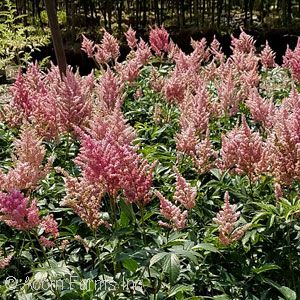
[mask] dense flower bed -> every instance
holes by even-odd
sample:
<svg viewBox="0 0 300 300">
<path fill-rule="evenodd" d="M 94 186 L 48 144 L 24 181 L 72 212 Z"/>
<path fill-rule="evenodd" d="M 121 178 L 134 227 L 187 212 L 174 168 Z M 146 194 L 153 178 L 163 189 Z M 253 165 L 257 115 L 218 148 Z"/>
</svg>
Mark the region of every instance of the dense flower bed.
<svg viewBox="0 0 300 300">
<path fill-rule="evenodd" d="M 275 55 L 268 44 L 260 51 L 256 50 L 253 38 L 242 31 L 239 37 L 232 37 L 232 56 L 226 57 L 215 38 L 209 46 L 205 39 L 190 42 L 194 51 L 187 56 L 172 42 L 165 28 L 154 27 L 150 32 L 150 45 L 138 38 L 131 27 L 125 36 L 131 51 L 124 62 L 119 62 L 119 42 L 106 31 L 101 44 L 96 44 L 83 35 L 82 49 L 100 68 L 85 78 L 69 69 L 63 79 L 55 65 L 43 73 L 36 64 L 31 65 L 24 74 L 20 72 L 11 90 L 12 102 L 1 107 L 0 240 L 0 290 L 4 299 L 236 299 L 295 299 L 300 296 L 299 191 L 300 169 L 300 103 L 299 84 L 300 41 L 294 50 L 287 49 L 283 66 L 275 64 Z"/>
</svg>

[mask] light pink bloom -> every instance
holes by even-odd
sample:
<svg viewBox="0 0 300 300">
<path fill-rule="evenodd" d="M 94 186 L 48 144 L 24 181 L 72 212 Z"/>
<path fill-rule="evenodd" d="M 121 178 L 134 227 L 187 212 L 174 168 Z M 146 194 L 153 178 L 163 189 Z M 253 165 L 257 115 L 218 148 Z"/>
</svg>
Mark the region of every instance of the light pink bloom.
<svg viewBox="0 0 300 300">
<path fill-rule="evenodd" d="M 147 63 L 151 56 L 151 51 L 149 46 L 145 42 L 143 39 L 140 39 L 139 44 L 138 42 L 137 48 L 135 52 L 135 59 L 139 64 L 144 65 Z"/>
<path fill-rule="evenodd" d="M 283 60 L 284 63 L 283 66 L 288 67 L 293 77 L 296 81 L 300 82 L 300 38 L 299 36 L 298 41 L 296 46 L 293 52 L 288 46 L 284 57 Z"/>
<path fill-rule="evenodd" d="M 182 130 L 178 133 L 177 133 L 175 138 L 176 146 L 177 151 L 191 155 L 195 152 L 196 146 L 198 143 L 198 138 L 196 134 L 196 130 L 192 124 L 189 126 L 187 126 L 181 129 Z"/>
<path fill-rule="evenodd" d="M 0 270 L 4 269 L 9 265 L 14 254 L 11 254 L 6 257 L 1 259 L 0 260 Z"/>
<path fill-rule="evenodd" d="M 253 37 L 245 33 L 241 27 L 241 32 L 238 39 L 233 36 L 231 36 L 231 40 L 232 48 L 234 52 L 241 52 L 248 53 L 256 50 L 254 45 L 255 41 L 254 41 Z"/>
<path fill-rule="evenodd" d="M 174 170 L 176 174 L 176 188 L 173 199 L 176 203 L 180 203 L 181 204 L 188 210 L 192 209 L 195 205 L 195 201 L 197 193 L 196 188 L 191 186 L 190 184 L 186 182 L 185 178 L 180 174 L 178 169 L 174 166 Z"/>
<path fill-rule="evenodd" d="M 105 30 L 101 43 L 101 49 L 106 53 L 109 58 L 114 59 L 115 59 L 120 55 L 119 46 L 117 39 L 115 38 L 110 34 L 106 31 Z"/>
<path fill-rule="evenodd" d="M 246 228 L 247 227 L 244 227 L 236 229 L 236 225 L 239 219 L 240 215 L 240 213 L 235 211 L 236 210 L 236 206 L 235 205 L 231 205 L 229 201 L 229 193 L 226 191 L 224 198 L 224 204 L 222 208 L 217 215 L 213 220 L 213 221 L 220 226 L 218 227 L 219 233 L 219 239 L 221 243 L 221 244 L 226 245 L 238 240 L 244 235 Z"/>
<path fill-rule="evenodd" d="M 91 58 L 94 56 L 94 46 L 95 46 L 94 42 L 90 40 L 83 35 L 82 34 L 83 40 L 81 46 L 81 50 L 83 50 L 86 54 L 87 52 L 88 57 Z"/>
<path fill-rule="evenodd" d="M 101 102 L 105 105 L 107 109 L 111 110 L 115 108 L 116 103 L 119 98 L 120 101 L 121 97 L 121 94 L 123 89 L 123 85 L 119 79 L 115 76 L 110 68 L 108 68 L 106 72 L 100 77 L 99 82 L 96 86 L 96 91 L 100 101 Z"/>
<path fill-rule="evenodd" d="M 160 213 L 170 222 L 170 226 L 175 229 L 177 230 L 184 229 L 186 226 L 186 222 L 188 213 L 187 210 L 181 211 L 180 208 L 173 204 L 169 201 L 158 191 L 154 191 L 155 195 L 159 198 L 160 202 Z M 165 227 L 169 227 L 164 222 L 160 222 L 160 226 L 161 225 Z"/>
<path fill-rule="evenodd" d="M 268 43 L 267 41 L 266 44 L 263 50 L 262 51 L 260 56 L 261 62 L 265 69 L 269 69 L 275 67 L 275 53 L 271 48 Z"/>
<path fill-rule="evenodd" d="M 248 176 L 250 180 L 254 179 L 257 176 L 262 172 L 264 167 L 262 163 L 265 159 L 264 154 L 264 144 L 260 135 L 256 132 L 251 132 L 249 127 L 244 116 L 243 115 L 242 122 L 242 126 L 239 128 L 237 127 L 225 135 L 222 136 L 221 160 L 218 164 L 220 168 L 224 170 L 228 169 L 232 172 L 242 175 L 244 174 Z"/>
<path fill-rule="evenodd" d="M 10 168 L 6 174 L 0 171 L 1 179 L 0 185 L 2 190 L 9 191 L 15 189 L 22 190 L 35 188 L 39 181 L 47 175 L 51 168 L 54 157 L 50 157 L 45 165 L 43 163 L 45 157 L 46 151 L 45 147 L 42 144 L 42 140 L 38 136 L 35 130 L 32 128 L 24 126 L 22 129 L 20 138 L 14 142 L 15 147 L 13 155 L 14 167 Z"/>
<path fill-rule="evenodd" d="M 209 136 L 210 134 L 209 130 L 207 130 L 205 138 L 199 142 L 197 144 L 195 147 L 195 151 L 192 155 L 193 162 L 196 169 L 199 174 L 202 174 L 208 171 L 212 168 L 213 168 L 217 155 L 217 153 L 212 147 Z"/>
<path fill-rule="evenodd" d="M 254 121 L 261 122 L 264 127 L 268 129 L 269 129 L 273 126 L 275 111 L 275 106 L 272 100 L 267 99 L 263 99 L 258 92 L 257 88 L 253 88 L 250 93 L 249 97 L 246 101 L 246 103 L 250 110 L 251 115 Z"/>
<path fill-rule="evenodd" d="M 126 33 L 125 34 L 128 46 L 132 49 L 136 48 L 137 44 L 136 31 L 133 30 L 131 26 L 130 26 Z"/>
<path fill-rule="evenodd" d="M 185 91 L 185 85 L 181 78 L 175 74 L 173 74 L 169 79 L 165 80 L 165 82 L 163 88 L 163 92 L 166 99 L 169 102 L 181 103 L 184 99 Z"/>
</svg>

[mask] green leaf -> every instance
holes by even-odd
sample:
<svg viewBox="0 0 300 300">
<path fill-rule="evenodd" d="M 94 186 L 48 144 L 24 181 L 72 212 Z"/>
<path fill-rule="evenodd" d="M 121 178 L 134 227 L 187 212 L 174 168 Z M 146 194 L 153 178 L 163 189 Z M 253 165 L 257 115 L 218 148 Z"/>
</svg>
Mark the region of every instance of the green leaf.
<svg viewBox="0 0 300 300">
<path fill-rule="evenodd" d="M 265 264 L 264 266 L 257 268 L 253 268 L 252 271 L 257 274 L 258 274 L 271 270 L 281 269 L 278 265 L 274 264 Z"/>
<path fill-rule="evenodd" d="M 227 296 L 229 295 L 223 294 L 222 295 L 218 295 L 213 297 L 214 300 L 229 300 L 231 299 Z"/>
<path fill-rule="evenodd" d="M 195 251 L 196 250 L 205 250 L 211 252 L 218 253 L 219 251 L 213 244 L 209 243 L 201 243 L 196 245 L 191 249 Z"/>
<path fill-rule="evenodd" d="M 193 290 L 192 286 L 181 285 L 177 285 L 172 288 L 171 288 L 169 296 L 168 294 L 168 298 L 169 298 L 176 295 L 177 293 L 184 292 L 192 292 Z"/>
<path fill-rule="evenodd" d="M 160 252 L 162 253 L 159 253 L 153 256 L 150 260 L 150 266 L 149 264 L 150 268 L 152 266 L 164 258 L 168 253 L 164 252 Z"/>
<path fill-rule="evenodd" d="M 125 268 L 131 272 L 135 272 L 137 269 L 139 265 L 138 265 L 137 261 L 131 258 L 126 258 L 128 259 L 125 259 L 122 263 Z"/>
<path fill-rule="evenodd" d="M 289 288 L 285 286 L 281 286 L 278 290 L 280 291 L 285 298 L 287 300 L 296 300 L 297 297 L 296 292 Z"/>
<path fill-rule="evenodd" d="M 180 271 L 180 266 L 179 259 L 177 255 L 173 253 L 167 253 L 166 258 L 163 264 L 163 271 L 169 275 L 171 285 L 173 285 L 176 281 L 179 275 Z"/>
<path fill-rule="evenodd" d="M 264 279 L 265 282 L 269 284 L 275 288 L 279 291 L 281 292 L 281 293 L 285 298 L 285 300 L 295 300 L 297 299 L 297 295 L 296 292 L 289 288 L 285 286 L 281 286 L 275 282 L 269 279 Z"/>
</svg>

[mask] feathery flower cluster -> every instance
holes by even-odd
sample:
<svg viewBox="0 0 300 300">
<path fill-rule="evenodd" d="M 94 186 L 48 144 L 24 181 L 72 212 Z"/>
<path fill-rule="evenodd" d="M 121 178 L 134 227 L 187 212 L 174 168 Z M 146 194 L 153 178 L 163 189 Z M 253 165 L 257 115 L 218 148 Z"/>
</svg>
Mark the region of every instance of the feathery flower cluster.
<svg viewBox="0 0 300 300">
<path fill-rule="evenodd" d="M 174 201 L 182 205 L 188 210 L 192 209 L 195 205 L 195 201 L 197 192 L 195 187 L 191 187 L 189 183 L 187 183 L 184 177 L 180 174 L 178 169 L 174 165 L 174 170 L 176 174 L 176 189 L 173 198 Z"/>
<path fill-rule="evenodd" d="M 8 191 L 15 189 L 21 190 L 28 189 L 33 189 L 38 183 L 38 182 L 48 174 L 51 168 L 53 159 L 52 157 L 49 158 L 47 163 L 43 166 L 43 161 L 45 156 L 46 150 L 42 144 L 42 140 L 38 137 L 36 131 L 32 128 L 28 126 L 24 126 L 21 132 L 21 135 L 19 139 L 15 141 L 15 149 L 13 159 L 14 163 L 14 167 L 9 170 L 7 174 L 5 174 L 0 170 L 0 184 L 1 190 Z"/>
<path fill-rule="evenodd" d="M 283 59 L 283 66 L 288 67 L 293 77 L 296 81 L 300 82 L 300 38 L 298 38 L 298 42 L 293 52 L 288 46 L 285 55 Z"/>
<path fill-rule="evenodd" d="M 191 155 L 194 165 L 196 169 L 199 174 L 202 174 L 210 170 L 214 165 L 214 163 L 217 157 L 217 153 L 213 148 L 211 144 L 210 137 L 210 132 L 211 131 L 207 130 L 205 138 L 196 144 L 195 148 L 195 152 Z"/>
<path fill-rule="evenodd" d="M 253 88 L 250 93 L 249 97 L 246 101 L 247 106 L 249 107 L 252 118 L 254 121 L 261 122 L 264 127 L 264 128 L 269 129 L 273 126 L 274 120 L 275 110 L 275 106 L 273 102 L 271 100 L 267 99 L 263 99 L 258 92 L 257 88 Z"/>
<path fill-rule="evenodd" d="M 188 210 L 181 211 L 181 209 L 168 200 L 158 191 L 154 191 L 155 195 L 159 198 L 160 202 L 160 212 L 170 223 L 170 224 L 165 222 L 159 221 L 159 225 L 163 227 L 172 228 L 173 228 L 177 230 L 183 229 L 186 227 L 186 223 L 188 214 Z"/>
<path fill-rule="evenodd" d="M 151 48 L 157 55 L 161 55 L 163 51 L 164 52 L 168 52 L 169 48 L 169 35 L 167 31 L 162 27 L 160 28 L 156 26 L 156 27 L 151 29 L 150 31 L 150 35 L 149 37 Z"/>
<path fill-rule="evenodd" d="M 75 213 L 93 230 L 98 228 L 98 227 L 105 222 L 101 219 L 100 212 L 101 202 L 103 194 L 104 189 L 99 185 L 93 185 L 86 181 L 84 177 L 77 178 L 71 177 L 67 172 L 63 170 L 59 170 L 64 176 L 66 192 L 66 196 L 64 198 L 61 203 L 62 206 L 66 206 L 72 208 Z"/>
<path fill-rule="evenodd" d="M 62 80 L 57 67 L 52 66 L 48 73 L 44 74 L 39 70 L 37 65 L 33 64 L 27 70 L 26 74 L 19 73 L 11 89 L 11 92 L 13 97 L 11 106 L 15 108 L 26 117 L 26 120 L 34 124 L 37 131 L 43 136 L 53 138 L 57 137 L 59 133 L 71 130 L 73 125 L 79 126 L 85 122 L 90 117 L 92 108 L 91 103 L 91 93 L 94 86 L 94 79 L 92 74 L 86 77 L 80 77 L 78 73 L 74 74 L 70 69 L 67 69 L 66 75 Z"/>
<path fill-rule="evenodd" d="M 43 229 L 44 233 L 48 235 L 48 238 L 44 236 L 45 235 L 40 236 L 39 240 L 40 244 L 44 246 L 46 248 L 52 248 L 56 245 L 55 244 L 54 240 L 58 238 L 59 235 L 58 224 L 51 213 L 45 217 L 43 219 L 40 224 L 41 228 Z M 49 239 L 51 238 L 55 239 L 53 240 Z"/>
<path fill-rule="evenodd" d="M 188 210 L 192 209 L 196 205 L 195 201 L 197 192 L 195 187 L 191 187 L 190 183 L 187 183 L 183 176 L 180 174 L 178 169 L 174 165 L 174 170 L 176 174 L 176 183 L 175 192 L 173 198 L 177 205 L 173 204 L 172 202 L 168 200 L 158 191 L 154 191 L 155 195 L 159 198 L 160 202 L 160 212 L 164 218 L 170 222 L 168 223 L 159 221 L 159 225 L 164 227 L 173 228 L 179 230 L 185 228 L 188 215 Z M 179 206 L 183 206 L 183 211 Z"/>
<path fill-rule="evenodd" d="M 218 167 L 222 169 L 228 169 L 235 173 L 240 174 L 244 174 L 248 176 L 250 180 L 254 179 L 258 175 L 264 170 L 265 165 L 264 144 L 261 138 L 257 132 L 251 132 L 249 127 L 244 116 L 243 115 L 242 121 L 242 125 L 240 128 L 236 127 L 226 135 L 222 135 L 221 161 L 217 162 Z"/>
<path fill-rule="evenodd" d="M 300 109 L 296 109 L 290 113 L 283 107 L 276 115 L 276 122 L 272 133 L 267 142 L 268 147 L 267 156 L 267 161 L 269 165 L 269 169 L 279 184 L 290 185 L 296 180 L 300 180 Z"/>
<path fill-rule="evenodd" d="M 9 254 L 7 257 L 3 258 L 0 259 L 0 270 L 5 269 L 10 263 L 14 254 L 12 253 L 13 254 Z M 2 252 L 0 252 L 1 256 L 2 254 Z"/>
<path fill-rule="evenodd" d="M 126 33 L 125 34 L 128 46 L 129 46 L 131 50 L 132 50 L 137 47 L 137 43 L 138 41 L 136 37 L 136 31 L 133 30 L 131 26 L 130 26 Z"/>
<path fill-rule="evenodd" d="M 27 231 L 32 229 L 36 227 L 40 224 L 39 214 L 36 202 L 35 200 L 29 201 L 29 199 L 24 197 L 20 191 L 14 190 L 8 193 L 0 193 L 0 220 L 9 226 L 16 229 Z"/>
<path fill-rule="evenodd" d="M 109 192 L 114 198 L 117 194 L 122 189 L 128 202 L 142 205 L 148 203 L 150 199 L 149 191 L 152 184 L 152 180 L 154 165 L 150 166 L 142 156 L 137 154 L 137 149 L 132 143 L 134 136 L 133 128 L 126 124 L 122 114 L 117 108 L 111 115 L 107 116 L 107 120 L 103 120 L 99 118 L 93 121 L 88 134 L 81 133 L 81 147 L 80 152 L 75 161 L 82 169 L 84 177 L 92 184 L 96 184 L 103 183 L 105 190 Z"/>
<path fill-rule="evenodd" d="M 100 65 L 108 63 L 111 60 L 116 60 L 120 54 L 118 41 L 110 34 L 106 31 L 105 31 L 102 39 L 100 44 L 96 44 L 92 41 L 87 38 L 83 35 L 83 39 L 82 43 L 81 48 L 87 54 L 89 58 L 94 58 L 96 62 Z"/>
<path fill-rule="evenodd" d="M 268 43 L 267 41 L 266 44 L 264 48 L 261 52 L 260 59 L 262 64 L 265 69 L 269 69 L 274 67 L 276 66 L 275 61 L 275 53 L 271 48 Z"/>
<path fill-rule="evenodd" d="M 105 109 L 109 109 L 110 110 L 114 109 L 115 106 L 117 101 L 122 99 L 121 98 L 121 94 L 123 89 L 123 84 L 122 84 L 120 79 L 115 76 L 110 68 L 108 68 L 106 72 L 100 77 L 99 82 L 96 86 L 96 92 L 98 96 L 99 104 L 101 106 L 105 105 Z"/>
<path fill-rule="evenodd" d="M 230 244 L 242 238 L 248 226 L 246 226 L 239 228 L 235 228 L 240 216 L 240 213 L 235 211 L 237 206 L 231 205 L 229 201 L 230 197 L 228 192 L 226 190 L 224 198 L 224 204 L 222 208 L 217 215 L 213 220 L 217 224 L 219 225 L 219 239 L 221 244 L 226 245 Z"/>
</svg>

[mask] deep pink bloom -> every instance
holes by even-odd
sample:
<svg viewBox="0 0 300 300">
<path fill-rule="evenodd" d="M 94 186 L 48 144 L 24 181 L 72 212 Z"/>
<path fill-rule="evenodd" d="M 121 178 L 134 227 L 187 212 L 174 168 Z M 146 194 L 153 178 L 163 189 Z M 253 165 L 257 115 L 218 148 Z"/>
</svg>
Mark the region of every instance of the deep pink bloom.
<svg viewBox="0 0 300 300">
<path fill-rule="evenodd" d="M 41 227 L 43 228 L 45 233 L 49 234 L 54 238 L 58 238 L 59 234 L 58 224 L 56 220 L 54 218 L 52 214 L 50 214 L 43 218 L 43 219 L 41 223 Z"/>
<path fill-rule="evenodd" d="M 40 244 L 46 248 L 51 248 L 55 247 L 55 242 L 46 238 L 47 237 L 41 236 L 39 239 Z"/>
<path fill-rule="evenodd" d="M 116 109 L 108 122 L 102 118 L 97 119 L 97 123 L 91 126 L 96 130 L 90 130 L 90 134 L 81 134 L 81 147 L 80 152 L 75 161 L 82 169 L 84 177 L 92 184 L 103 183 L 105 188 L 111 195 L 116 196 L 119 190 L 123 190 L 125 196 L 128 202 L 134 202 L 142 205 L 148 203 L 150 200 L 149 192 L 152 185 L 152 178 L 154 165 L 150 166 L 147 162 L 141 155 L 137 154 L 137 148 L 132 144 L 133 134 L 133 129 L 127 125 L 122 117 L 122 113 Z"/>
<path fill-rule="evenodd" d="M 160 28 L 156 26 L 156 27 L 151 29 L 149 38 L 152 50 L 158 55 L 161 55 L 163 51 L 164 52 L 168 52 L 169 48 L 169 35 L 168 33 L 163 26 Z"/>
<path fill-rule="evenodd" d="M 15 190 L 8 193 L 0 193 L 0 220 L 7 224 L 9 226 L 21 230 L 27 231 L 32 229 L 36 227 L 40 224 L 39 214 L 37 206 L 35 200 L 30 201 L 21 194 L 21 192 Z"/>
</svg>

